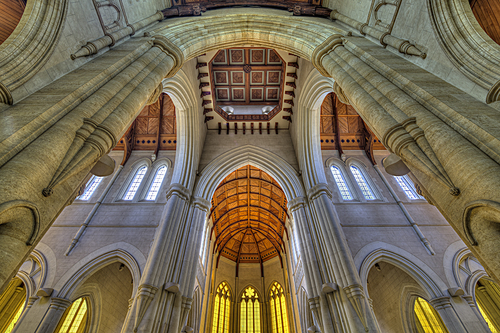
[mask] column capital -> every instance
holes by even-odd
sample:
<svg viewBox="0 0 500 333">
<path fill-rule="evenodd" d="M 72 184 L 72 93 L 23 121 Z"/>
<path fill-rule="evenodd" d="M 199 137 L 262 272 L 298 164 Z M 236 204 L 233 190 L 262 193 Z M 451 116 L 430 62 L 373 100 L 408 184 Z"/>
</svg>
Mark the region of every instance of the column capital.
<svg viewBox="0 0 500 333">
<path fill-rule="evenodd" d="M 323 57 L 338 46 L 343 45 L 342 35 L 338 34 L 335 34 L 329 37 L 314 50 L 311 56 L 311 61 L 313 65 L 323 76 L 327 77 L 331 77 L 331 74 L 327 72 L 325 68 L 323 67 L 322 62 Z"/>
<path fill-rule="evenodd" d="M 301 196 L 299 196 L 289 201 L 287 205 L 288 206 L 288 210 L 292 213 L 296 210 L 307 204 L 307 200 L 305 197 Z"/>
<path fill-rule="evenodd" d="M 441 296 L 443 297 L 438 297 L 431 300 L 429 302 L 436 310 L 443 309 L 451 307 L 451 298 L 447 296 Z"/>
<path fill-rule="evenodd" d="M 165 78 L 169 78 L 174 76 L 177 72 L 183 66 L 184 62 L 184 55 L 181 49 L 164 36 L 154 36 L 153 45 L 159 48 L 173 59 L 174 65 L 168 74 Z"/>
<path fill-rule="evenodd" d="M 313 201 L 318 197 L 323 194 L 327 195 L 330 200 L 332 198 L 332 194 L 327 184 L 323 183 L 319 183 L 314 186 L 307 191 L 307 196 L 309 200 L 309 201 Z"/>
<path fill-rule="evenodd" d="M 166 194 L 167 200 L 174 194 L 180 197 L 183 200 L 188 202 L 191 197 L 191 192 L 189 189 L 182 185 L 178 183 L 173 183 L 170 187 Z"/>
<path fill-rule="evenodd" d="M 204 211 L 207 212 L 209 211 L 211 206 L 211 202 L 210 201 L 203 198 L 204 197 L 193 196 L 192 201 L 192 205 L 193 203 L 194 207 Z"/>
<path fill-rule="evenodd" d="M 63 298 L 56 297 L 52 297 L 50 301 L 50 308 L 60 308 L 65 309 L 69 307 L 72 303 L 70 300 Z"/>
</svg>

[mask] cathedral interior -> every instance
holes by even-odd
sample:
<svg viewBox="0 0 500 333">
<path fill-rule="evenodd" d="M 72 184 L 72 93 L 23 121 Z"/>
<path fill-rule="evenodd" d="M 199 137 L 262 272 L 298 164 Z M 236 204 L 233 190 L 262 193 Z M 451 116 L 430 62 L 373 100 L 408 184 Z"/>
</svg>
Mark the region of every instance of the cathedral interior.
<svg viewBox="0 0 500 333">
<path fill-rule="evenodd" d="M 500 5 L 499 0 L 0 0 L 0 333 L 499 333 L 500 327 Z"/>
</svg>

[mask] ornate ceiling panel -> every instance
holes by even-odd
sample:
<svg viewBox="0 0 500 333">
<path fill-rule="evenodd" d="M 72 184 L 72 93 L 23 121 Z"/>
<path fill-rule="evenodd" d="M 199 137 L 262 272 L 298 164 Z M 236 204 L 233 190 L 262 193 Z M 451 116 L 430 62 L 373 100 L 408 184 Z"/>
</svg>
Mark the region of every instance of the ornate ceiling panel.
<svg viewBox="0 0 500 333">
<path fill-rule="evenodd" d="M 276 257 L 283 248 L 283 237 L 285 232 L 286 208 L 287 201 L 281 188 L 269 175 L 257 168 L 250 166 L 245 166 L 232 173 L 223 180 L 215 192 L 212 201 L 212 210 L 211 215 L 217 251 L 223 256 L 238 263 L 259 263 Z"/>
</svg>

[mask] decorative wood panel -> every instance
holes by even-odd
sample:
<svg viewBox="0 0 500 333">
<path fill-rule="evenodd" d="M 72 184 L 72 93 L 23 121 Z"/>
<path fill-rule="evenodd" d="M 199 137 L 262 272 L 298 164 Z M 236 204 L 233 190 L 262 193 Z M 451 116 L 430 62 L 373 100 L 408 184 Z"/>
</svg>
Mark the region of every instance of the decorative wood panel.
<svg viewBox="0 0 500 333">
<path fill-rule="evenodd" d="M 0 16 L 0 45 L 10 36 L 17 26 L 23 14 L 26 5 L 26 1 L 20 0 L 0 0 L 0 10 L 2 14 Z"/>
<path fill-rule="evenodd" d="M 469 3 L 476 18 L 478 22 L 483 29 L 488 35 L 491 38 L 498 44 L 500 44 L 500 1 L 496 0 L 469 0 Z"/>
</svg>

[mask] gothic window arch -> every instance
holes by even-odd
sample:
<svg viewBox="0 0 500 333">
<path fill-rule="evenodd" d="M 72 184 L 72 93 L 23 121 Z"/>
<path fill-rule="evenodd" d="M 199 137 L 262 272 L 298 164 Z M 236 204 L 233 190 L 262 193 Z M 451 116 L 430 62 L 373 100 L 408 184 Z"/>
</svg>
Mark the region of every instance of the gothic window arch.
<svg viewBox="0 0 500 333">
<path fill-rule="evenodd" d="M 352 190 L 352 185 L 346 173 L 343 163 L 338 163 L 335 161 L 331 160 L 328 164 L 331 173 L 333 178 L 341 197 L 345 201 L 351 201 L 357 199 L 355 194 Z"/>
<path fill-rule="evenodd" d="M 0 296 L 0 332 L 5 333 L 10 333 L 14 328 L 18 322 L 21 315 L 24 310 L 26 303 L 26 298 L 27 292 L 26 287 L 22 280 L 16 277 L 11 280 L 4 292 Z"/>
<path fill-rule="evenodd" d="M 403 175 L 405 176 L 394 176 L 397 182 L 400 187 L 405 193 L 408 198 L 408 199 L 413 200 L 421 199 L 425 200 L 425 198 L 421 196 L 416 192 L 415 187 L 408 175 Z"/>
<path fill-rule="evenodd" d="M 79 196 L 75 199 L 79 200 L 86 201 L 90 199 L 101 182 L 104 177 L 100 177 L 93 175 L 87 183 L 85 187 L 85 189 L 82 195 Z"/>
<path fill-rule="evenodd" d="M 416 329 L 417 333 L 449 333 L 440 316 L 436 310 L 424 299 L 420 297 L 416 297 L 414 304 L 414 317 Z"/>
<path fill-rule="evenodd" d="M 89 308 L 89 302 L 86 297 L 80 297 L 73 302 L 64 313 L 56 328 L 55 333 L 84 333 L 88 331 L 88 325 L 87 324 L 89 320 L 88 312 Z"/>
<path fill-rule="evenodd" d="M 217 288 L 214 297 L 212 325 L 211 333 L 230 333 L 230 324 L 231 302 L 231 291 L 228 284 L 225 282 L 221 282 Z"/>
<path fill-rule="evenodd" d="M 378 193 L 375 189 L 375 187 L 371 178 L 366 171 L 366 167 L 360 163 L 356 161 L 352 161 L 348 163 L 349 169 L 365 200 L 369 201 L 374 200 L 380 199 Z"/>
<path fill-rule="evenodd" d="M 288 313 L 286 297 L 284 291 L 283 287 L 278 282 L 274 282 L 271 287 L 269 291 L 269 300 L 271 315 L 271 321 L 272 333 L 290 333 L 290 328 L 288 318 Z"/>
<path fill-rule="evenodd" d="M 146 194 L 145 200 L 151 201 L 155 201 L 157 197 L 164 180 L 168 169 L 167 165 L 163 164 L 156 169 L 154 173 L 154 177 L 149 185 L 148 190 Z"/>
<path fill-rule="evenodd" d="M 144 181 L 149 172 L 151 168 L 151 161 L 146 158 L 138 161 L 133 164 L 132 165 L 126 179 L 117 195 L 117 199 L 115 200 L 128 202 L 133 201 L 137 201 L 142 197 L 138 194 L 142 192 L 146 182 Z M 145 192 L 143 195 L 145 196 Z"/>
<path fill-rule="evenodd" d="M 262 328 L 262 307 L 260 303 L 260 299 L 256 289 L 249 285 L 243 292 L 241 297 L 240 310 L 240 333 L 260 333 Z"/>
</svg>

